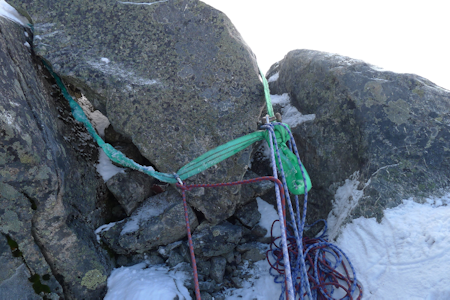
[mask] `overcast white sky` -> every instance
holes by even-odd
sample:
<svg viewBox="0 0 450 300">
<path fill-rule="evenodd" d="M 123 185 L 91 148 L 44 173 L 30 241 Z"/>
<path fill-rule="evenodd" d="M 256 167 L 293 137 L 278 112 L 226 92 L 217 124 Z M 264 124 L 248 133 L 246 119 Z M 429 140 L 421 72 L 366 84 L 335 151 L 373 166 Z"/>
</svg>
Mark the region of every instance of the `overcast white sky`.
<svg viewBox="0 0 450 300">
<path fill-rule="evenodd" d="M 228 16 L 257 56 L 260 67 L 265 73 L 273 63 L 282 59 L 289 51 L 297 49 L 311 49 L 335 53 L 362 60 L 385 69 L 401 73 L 412 73 L 420 75 L 445 88 L 450 90 L 450 2 L 446 0 L 380 0 L 374 1 L 352 0 L 201 0 L 222 11 Z"/>
</svg>

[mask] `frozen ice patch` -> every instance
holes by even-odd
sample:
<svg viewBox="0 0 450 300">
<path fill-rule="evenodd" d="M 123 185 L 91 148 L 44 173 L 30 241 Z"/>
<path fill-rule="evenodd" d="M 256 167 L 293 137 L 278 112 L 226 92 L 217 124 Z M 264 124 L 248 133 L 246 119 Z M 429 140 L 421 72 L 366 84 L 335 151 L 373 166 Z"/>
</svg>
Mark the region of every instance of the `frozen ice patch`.
<svg viewBox="0 0 450 300">
<path fill-rule="evenodd" d="M 281 106 L 282 121 L 287 124 L 292 128 L 294 128 L 299 125 L 305 122 L 312 121 L 316 118 L 315 114 L 304 115 L 299 112 L 295 107 L 291 105 L 289 94 L 285 93 L 281 95 L 270 95 L 272 104 Z"/>
</svg>

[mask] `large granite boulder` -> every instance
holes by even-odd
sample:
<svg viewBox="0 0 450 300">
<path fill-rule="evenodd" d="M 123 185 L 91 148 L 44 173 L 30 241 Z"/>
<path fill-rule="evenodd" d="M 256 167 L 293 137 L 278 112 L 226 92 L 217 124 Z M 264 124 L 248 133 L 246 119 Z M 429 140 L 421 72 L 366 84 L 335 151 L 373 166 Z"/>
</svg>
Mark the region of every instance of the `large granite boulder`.
<svg viewBox="0 0 450 300">
<path fill-rule="evenodd" d="M 197 0 L 149 1 L 138 0 L 131 2 L 111 0 L 90 1 L 82 0 L 67 1 L 47 0 L 12 0 L 11 3 L 27 11 L 33 20 L 35 33 L 34 46 L 36 53 L 46 59 L 65 80 L 80 89 L 89 100 L 108 117 L 115 130 L 132 140 L 141 152 L 159 171 L 171 173 L 210 149 L 255 130 L 263 103 L 263 92 L 254 55 L 226 16 L 220 12 Z M 193 206 L 204 213 L 208 221 L 216 223 L 232 215 L 239 197 L 240 186 L 218 190 L 199 190 L 188 198 Z M 191 178 L 196 182 L 222 182 L 242 179 L 249 161 L 250 153 L 248 149 L 219 164 L 217 168 L 213 168 Z"/>
<path fill-rule="evenodd" d="M 312 222 L 319 218 L 326 218 L 332 207 L 332 201 L 339 186 L 354 183 L 354 189 L 345 200 L 348 205 L 334 203 L 344 209 L 334 217 L 336 227 L 349 219 L 361 216 L 382 218 L 384 209 L 398 206 L 403 199 L 412 198 L 419 202 L 428 196 L 441 194 L 450 187 L 450 92 L 417 75 L 407 74 L 398 74 L 380 69 L 363 62 L 338 55 L 308 50 L 297 50 L 288 53 L 284 59 L 272 67 L 267 77 L 271 78 L 270 87 L 272 94 L 288 93 L 292 104 L 303 114 L 315 114 L 315 119 L 298 125 L 293 131 L 304 163 L 311 177 L 313 188 L 310 196 L 308 220 Z"/>
<path fill-rule="evenodd" d="M 98 152 L 86 130 L 70 116 L 70 109 L 59 93 L 51 86 L 55 83 L 45 81 L 49 76 L 30 48 L 32 35 L 30 30 L 4 19 L 0 18 L 0 227 L 1 251 L 0 292 L 14 293 L 14 289 L 22 289 L 27 300 L 36 298 L 27 294 L 33 288 L 38 298 L 53 299 L 100 299 L 105 292 L 107 276 L 112 267 L 107 254 L 95 241 L 94 229 L 104 222 L 103 204 L 97 196 L 106 190 L 94 167 Z M 9 245 L 13 258 L 5 254 L 5 244 Z M 10 296 L 2 299 L 14 299 Z"/>
</svg>

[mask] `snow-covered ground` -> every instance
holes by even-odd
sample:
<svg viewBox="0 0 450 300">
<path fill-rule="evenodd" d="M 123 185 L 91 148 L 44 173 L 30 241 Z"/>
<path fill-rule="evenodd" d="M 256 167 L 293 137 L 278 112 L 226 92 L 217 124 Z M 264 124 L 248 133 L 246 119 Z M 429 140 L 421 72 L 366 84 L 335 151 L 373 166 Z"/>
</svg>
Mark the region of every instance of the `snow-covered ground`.
<svg viewBox="0 0 450 300">
<path fill-rule="evenodd" d="M 450 201 L 450 193 L 444 197 L 428 199 L 427 203 L 421 204 L 406 199 L 403 204 L 393 209 L 387 209 L 381 224 L 374 219 L 359 218 L 343 227 L 335 244 L 347 254 L 356 270 L 358 280 L 362 283 L 364 291 L 363 299 L 383 300 L 404 299 L 450 300 L 450 277 L 448 273 L 450 262 L 450 209 L 447 205 Z M 173 295 L 183 295 L 187 299 L 180 284 L 187 278 L 187 274 L 160 266 L 147 267 L 144 263 L 131 267 L 124 267 L 114 270 L 108 281 L 108 293 L 105 300 L 130 300 L 173 299 Z M 278 299 L 282 287 L 274 283 L 273 278 L 268 272 L 269 268 L 267 261 L 260 261 L 247 271 L 255 276 L 244 284 L 244 288 L 227 290 L 224 294 L 227 300 L 271 300 Z M 259 198 L 258 207 L 263 216 L 260 224 L 264 226 L 276 217 L 276 210 L 270 205 Z M 349 186 L 354 178 L 347 181 L 345 189 L 349 197 L 353 192 Z M 340 190 L 338 195 L 342 200 L 344 191 Z M 163 277 L 165 285 L 159 284 Z"/>
</svg>

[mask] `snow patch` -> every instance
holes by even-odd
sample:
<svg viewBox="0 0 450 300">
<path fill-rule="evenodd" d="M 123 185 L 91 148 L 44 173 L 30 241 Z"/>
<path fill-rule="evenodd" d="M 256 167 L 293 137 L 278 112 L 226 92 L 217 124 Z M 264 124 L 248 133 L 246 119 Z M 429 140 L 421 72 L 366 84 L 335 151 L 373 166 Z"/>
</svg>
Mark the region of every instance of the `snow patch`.
<svg viewBox="0 0 450 300">
<path fill-rule="evenodd" d="M 277 73 L 273 75 L 268 79 L 268 83 L 276 81 L 279 79 L 279 72 L 277 72 Z"/>
<path fill-rule="evenodd" d="M 29 48 L 31 48 L 30 44 L 27 42 L 25 42 L 24 45 L 25 46 Z"/>
<path fill-rule="evenodd" d="M 188 290 L 183 283 L 190 278 L 187 273 L 176 268 L 171 270 L 163 266 L 149 266 L 145 263 L 141 263 L 130 267 L 123 267 L 113 270 L 107 281 L 108 290 L 104 300 L 140 300 L 149 299 L 156 300 L 179 299 L 191 300 Z"/>
<path fill-rule="evenodd" d="M 264 237 L 270 237 L 271 235 L 271 228 L 274 221 L 279 219 L 277 211 L 274 207 L 274 206 L 268 203 L 259 197 L 256 198 L 257 201 L 258 209 L 259 213 L 260 211 L 261 217 L 259 223 L 260 226 L 266 229 L 267 229 L 267 233 Z M 280 227 L 278 223 L 277 222 L 274 226 L 273 235 L 276 236 L 281 236 L 281 231 Z"/>
<path fill-rule="evenodd" d="M 112 177 L 118 173 L 124 173 L 126 169 L 115 166 L 111 161 L 103 150 L 103 149 L 99 148 L 99 162 L 96 166 L 96 168 L 97 172 L 101 175 L 104 181 L 106 182 Z"/>
<path fill-rule="evenodd" d="M 295 107 L 291 105 L 289 94 L 285 93 L 281 95 L 270 95 L 271 99 L 273 105 L 277 105 L 281 106 L 282 121 L 287 124 L 292 128 L 294 128 L 299 125 L 305 122 L 314 120 L 316 116 L 315 114 L 304 115 L 299 112 Z"/>
<path fill-rule="evenodd" d="M 107 64 L 111 61 L 107 58 L 103 57 L 99 60 Z"/>
<path fill-rule="evenodd" d="M 368 219 L 361 217 L 346 225 L 337 240 L 337 244 L 350 258 L 364 289 L 364 299 L 449 299 L 450 293 L 450 277 L 446 275 L 448 271 L 448 263 L 450 259 L 450 207 L 444 204 L 450 200 L 450 194 L 440 198 L 431 198 L 423 205 L 410 200 L 404 200 L 401 205 L 391 209 L 386 209 L 381 223 L 377 223 L 375 218 Z"/>
</svg>

